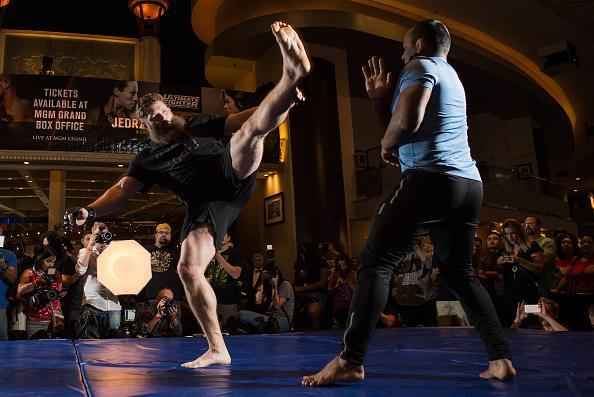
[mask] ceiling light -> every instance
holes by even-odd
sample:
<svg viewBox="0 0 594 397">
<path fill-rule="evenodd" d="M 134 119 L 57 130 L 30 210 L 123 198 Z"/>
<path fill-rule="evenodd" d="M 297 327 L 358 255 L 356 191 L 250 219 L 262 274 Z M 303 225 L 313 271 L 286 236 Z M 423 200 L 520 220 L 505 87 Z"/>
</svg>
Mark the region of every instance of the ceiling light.
<svg viewBox="0 0 594 397">
<path fill-rule="evenodd" d="M 31 163 L 28 161 L 24 161 L 23 163 L 24 165 L 28 165 Z"/>
</svg>

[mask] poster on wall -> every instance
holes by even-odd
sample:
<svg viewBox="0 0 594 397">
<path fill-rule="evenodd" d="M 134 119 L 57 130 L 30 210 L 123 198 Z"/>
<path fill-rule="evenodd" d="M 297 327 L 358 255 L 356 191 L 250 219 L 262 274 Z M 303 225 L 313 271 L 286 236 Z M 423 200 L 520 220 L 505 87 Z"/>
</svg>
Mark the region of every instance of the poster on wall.
<svg viewBox="0 0 594 397">
<path fill-rule="evenodd" d="M 240 105 L 247 107 L 256 106 L 263 95 L 227 91 L 224 95 L 222 90 L 208 87 L 195 88 L 160 84 L 147 82 L 59 76 L 25 75 L 5 75 L 0 76 L 0 150 L 35 150 L 122 153 L 136 153 L 148 143 L 147 134 L 139 113 L 139 100 L 145 94 L 157 92 L 162 95 L 166 104 L 177 114 L 185 118 L 190 118 L 200 113 L 223 114 L 244 110 Z M 265 142 L 264 162 L 280 163 L 280 143 L 278 130 L 270 133 Z M 230 107 L 229 101 L 237 102 Z"/>
<path fill-rule="evenodd" d="M 155 83 L 85 78 L 25 75 L 1 75 L 0 80 L 0 150 L 43 150 L 111 152 L 124 153 L 137 151 L 139 143 L 146 141 L 146 132 L 143 124 L 139 117 L 139 98 L 148 93 L 160 92 L 175 112 L 187 116 L 201 112 L 201 92 L 188 94 L 172 91 Z"/>
</svg>

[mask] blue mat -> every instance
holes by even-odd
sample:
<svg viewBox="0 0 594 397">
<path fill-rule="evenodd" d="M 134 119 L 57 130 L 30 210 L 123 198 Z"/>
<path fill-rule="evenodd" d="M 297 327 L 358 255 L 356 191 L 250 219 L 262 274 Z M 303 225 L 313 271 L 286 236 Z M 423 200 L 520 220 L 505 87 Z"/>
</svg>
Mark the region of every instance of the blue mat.
<svg viewBox="0 0 594 397">
<path fill-rule="evenodd" d="M 43 395 L 71 395 L 85 393 L 97 397 L 130 396 L 247 396 L 256 397 L 279 396 L 415 396 L 594 396 L 594 333 L 567 333 L 551 334 L 535 331 L 509 331 L 518 378 L 511 382 L 484 381 L 478 378 L 479 372 L 486 367 L 486 355 L 477 334 L 472 329 L 452 328 L 417 328 L 378 331 L 370 348 L 366 364 L 367 378 L 364 383 L 319 389 L 302 388 L 299 384 L 300 376 L 317 370 L 340 349 L 340 333 L 331 333 L 236 336 L 225 338 L 234 360 L 232 366 L 222 366 L 206 369 L 185 369 L 179 367 L 179 363 L 191 360 L 206 348 L 204 338 L 129 339 L 86 341 L 75 342 L 83 374 L 84 386 L 79 377 L 73 346 L 64 341 L 18 342 L 0 343 L 2 357 L 22 356 L 12 360 L 2 360 L 4 368 L 0 395 Z M 23 369 L 23 375 L 15 377 Z"/>
</svg>

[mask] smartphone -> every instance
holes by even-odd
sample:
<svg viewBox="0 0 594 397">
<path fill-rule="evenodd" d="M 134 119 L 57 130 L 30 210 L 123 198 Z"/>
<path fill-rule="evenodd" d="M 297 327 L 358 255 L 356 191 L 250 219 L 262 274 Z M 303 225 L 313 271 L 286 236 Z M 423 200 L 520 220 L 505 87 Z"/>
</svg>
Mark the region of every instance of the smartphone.
<svg viewBox="0 0 594 397">
<path fill-rule="evenodd" d="M 0 248 L 3 248 L 5 243 L 5 237 L 4 235 L 0 235 Z"/>
<path fill-rule="evenodd" d="M 273 246 L 271 244 L 267 244 L 269 245 L 266 245 L 266 250 L 269 251 L 273 250 Z"/>
<path fill-rule="evenodd" d="M 56 274 L 56 269 L 55 267 L 51 267 L 47 269 L 47 274 L 52 276 Z"/>
<path fill-rule="evenodd" d="M 540 305 L 536 304 L 534 305 L 524 305 L 524 309 L 525 313 L 532 313 L 532 314 L 536 313 L 540 313 L 541 311 Z"/>
</svg>

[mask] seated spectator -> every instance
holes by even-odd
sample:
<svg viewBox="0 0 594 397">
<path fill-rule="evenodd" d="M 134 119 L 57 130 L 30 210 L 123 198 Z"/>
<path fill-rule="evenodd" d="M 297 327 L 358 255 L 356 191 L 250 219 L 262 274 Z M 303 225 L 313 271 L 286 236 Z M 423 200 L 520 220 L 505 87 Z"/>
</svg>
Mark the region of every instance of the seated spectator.
<svg viewBox="0 0 594 397">
<path fill-rule="evenodd" d="M 263 270 L 261 275 L 262 283 L 262 303 L 259 312 L 247 310 L 240 310 L 240 321 L 241 325 L 251 332 L 284 332 L 288 331 L 292 328 L 295 300 L 293 288 L 289 281 L 284 279 L 280 270 L 275 264 L 268 269 Z"/>
<path fill-rule="evenodd" d="M 345 255 L 341 254 L 336 260 L 334 266 L 328 266 L 330 275 L 329 274 L 328 287 L 329 299 L 333 326 L 342 328 L 345 326 L 354 290 L 357 283 L 357 277 L 356 272 L 352 269 L 352 265 Z"/>
<path fill-rule="evenodd" d="M 174 292 L 168 288 L 164 288 L 157 294 L 156 298 L 146 301 L 140 303 L 137 309 L 137 321 L 140 323 L 138 327 L 141 335 L 153 337 L 182 336 L 182 326 L 179 307 L 175 300 Z"/>
<path fill-rule="evenodd" d="M 314 329 L 320 329 L 327 298 L 328 268 L 327 259 L 323 255 L 324 253 L 316 255 L 311 248 L 304 245 L 299 246 L 297 260 L 295 264 L 295 292 L 298 307 L 305 311 L 309 325 Z"/>
<path fill-rule="evenodd" d="M 7 312 L 8 304 L 7 295 L 8 289 L 17 281 L 17 260 L 16 256 L 13 252 L 3 248 L 0 248 L 0 340 L 5 340 L 8 336 L 8 325 Z"/>
<path fill-rule="evenodd" d="M 436 305 L 438 269 L 433 266 L 433 245 L 428 235 L 416 239 L 415 251 L 403 259 L 393 279 L 392 297 L 395 303 L 395 310 L 399 313 L 402 326 L 406 327 L 423 326 L 437 326 L 437 310 Z"/>
<path fill-rule="evenodd" d="M 558 321 L 559 309 L 559 305 L 555 302 L 546 298 L 541 298 L 538 304 L 539 310 L 535 313 L 526 313 L 524 302 L 520 302 L 517 308 L 516 316 L 512 324 L 512 328 L 532 328 L 541 329 L 547 332 L 561 332 L 569 330 Z M 532 319 L 536 319 L 539 321 L 530 321 L 533 315 Z"/>
<path fill-rule="evenodd" d="M 22 299 L 26 302 L 24 311 L 27 317 L 26 332 L 28 338 L 47 338 L 59 332 L 63 326 L 63 318 L 60 300 L 60 293 L 62 290 L 62 280 L 60 272 L 55 268 L 56 260 L 56 256 L 51 249 L 45 248 L 36 258 L 33 268 L 25 270 L 20 277 L 17 293 L 17 299 Z"/>
</svg>

